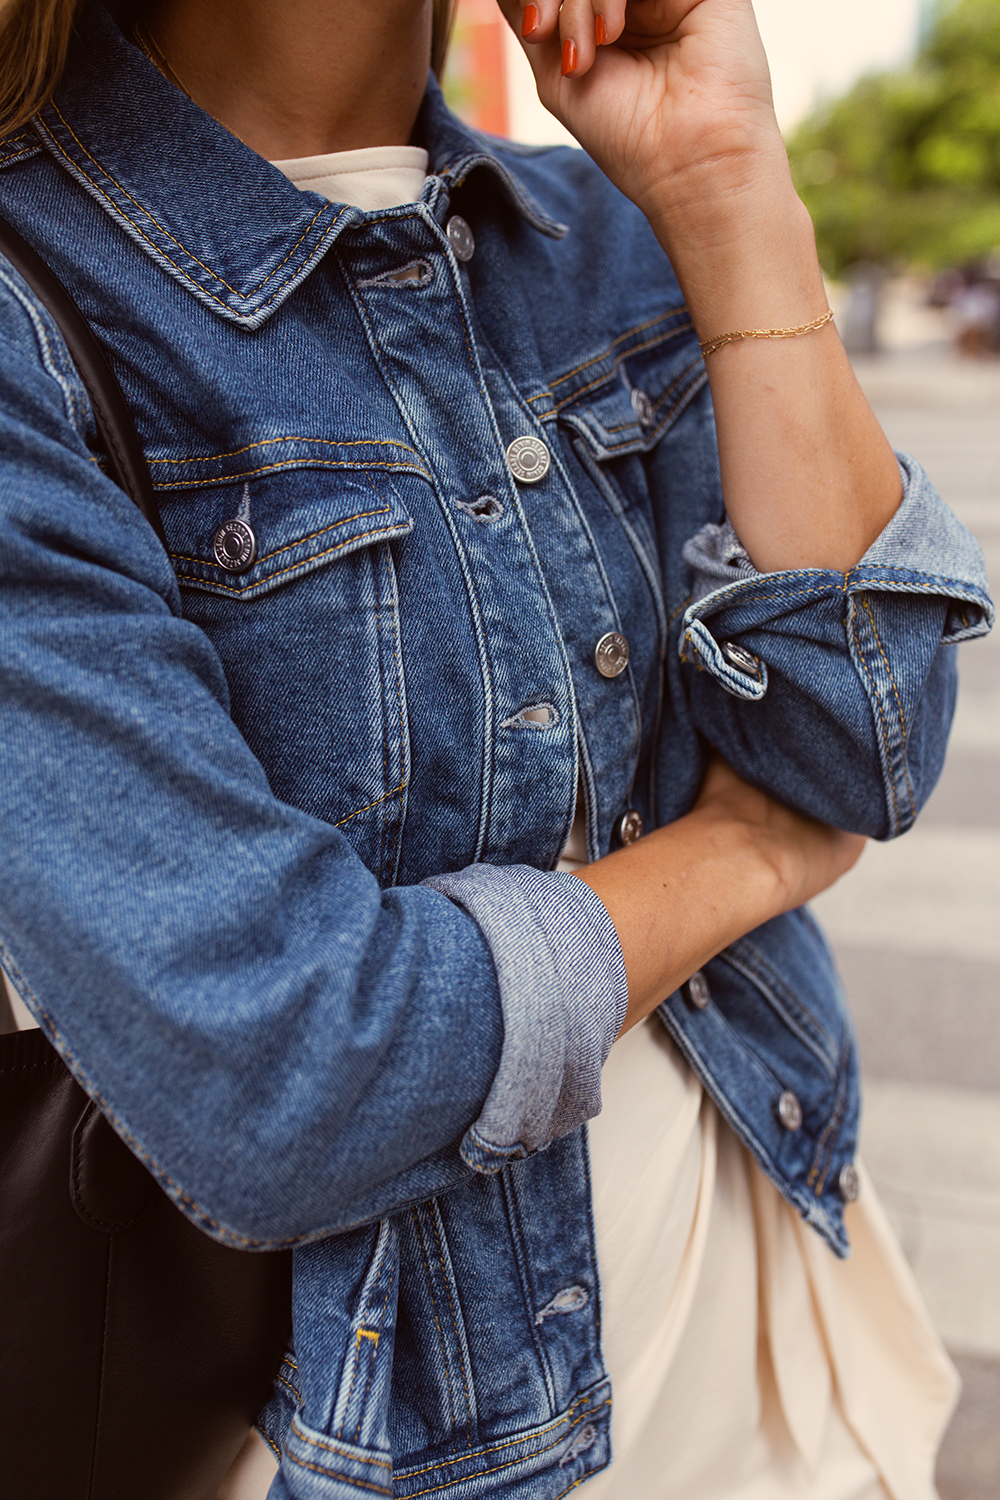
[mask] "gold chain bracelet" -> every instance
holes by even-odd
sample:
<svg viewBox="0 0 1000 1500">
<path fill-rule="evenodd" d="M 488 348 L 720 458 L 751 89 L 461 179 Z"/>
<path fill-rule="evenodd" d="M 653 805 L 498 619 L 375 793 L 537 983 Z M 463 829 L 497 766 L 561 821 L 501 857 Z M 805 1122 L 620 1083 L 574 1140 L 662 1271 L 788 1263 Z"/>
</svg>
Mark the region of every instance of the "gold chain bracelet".
<svg viewBox="0 0 1000 1500">
<path fill-rule="evenodd" d="M 813 321 L 797 327 L 766 329 L 751 329 L 727 333 L 707 340 L 700 343 L 700 350 L 704 358 L 729 344 L 747 339 L 772 339 L 797 337 L 820 329 L 833 319 L 833 311 L 828 309 L 826 313 Z"/>
</svg>

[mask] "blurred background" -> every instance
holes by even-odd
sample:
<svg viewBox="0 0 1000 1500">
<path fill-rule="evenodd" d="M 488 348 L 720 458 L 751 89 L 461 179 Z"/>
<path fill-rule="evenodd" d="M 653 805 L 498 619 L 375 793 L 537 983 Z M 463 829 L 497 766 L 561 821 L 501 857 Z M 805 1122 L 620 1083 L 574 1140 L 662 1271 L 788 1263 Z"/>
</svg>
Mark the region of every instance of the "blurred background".
<svg viewBox="0 0 1000 1500">
<path fill-rule="evenodd" d="M 754 0 L 770 61 L 775 101 L 798 188 L 813 214 L 832 307 L 856 371 L 894 445 L 919 457 L 944 496 L 982 543 L 995 590 L 1000 584 L 1000 0 Z M 816 903 L 835 948 L 857 1023 L 866 1080 L 862 1148 L 934 1317 L 964 1378 L 964 1394 L 942 1451 L 938 1477 L 942 1500 L 1000 1500 L 1000 628 L 995 637 L 960 648 L 961 691 L 948 760 L 941 782 L 916 829 L 896 844 L 871 847 L 850 879 Z M 542 145 L 570 139 L 537 102 L 529 67 L 491 0 L 461 0 L 445 88 L 453 108 L 478 129 Z"/>
</svg>

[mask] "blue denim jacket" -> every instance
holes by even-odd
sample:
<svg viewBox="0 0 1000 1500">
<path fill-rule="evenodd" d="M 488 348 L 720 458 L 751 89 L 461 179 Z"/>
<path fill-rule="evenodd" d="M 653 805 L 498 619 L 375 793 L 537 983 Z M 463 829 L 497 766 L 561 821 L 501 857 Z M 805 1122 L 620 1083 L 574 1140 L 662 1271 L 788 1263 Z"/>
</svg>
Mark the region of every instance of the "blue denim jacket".
<svg viewBox="0 0 1000 1500">
<path fill-rule="evenodd" d="M 273 1496 L 486 1495 L 553 1499 L 608 1462 L 610 1395 L 602 1361 L 585 1132 L 627 997 L 621 949 L 603 906 L 580 880 L 553 871 L 583 785 L 592 858 L 613 847 L 624 811 L 660 825 L 689 809 L 709 744 L 745 776 L 815 816 L 883 838 L 906 830 L 939 773 L 954 694 L 954 642 L 985 632 L 992 619 L 979 550 L 908 459 L 903 508 L 854 570 L 756 573 L 725 522 L 705 368 L 677 285 L 645 222 L 581 153 L 488 142 L 456 123 L 431 84 L 418 127 L 432 167 L 419 204 L 369 214 L 301 192 L 173 89 L 98 7 L 87 14 L 57 96 L 30 127 L 0 143 L 0 205 L 70 286 L 107 348 L 136 417 L 158 491 L 171 557 L 99 466 L 87 398 L 51 321 L 11 270 L 0 271 L 0 724 L 2 728 L 0 959 L 50 1039 L 185 1212 L 215 1236 L 253 1249 L 295 1244 L 294 1345 L 263 1427 L 284 1456 Z M 797 911 L 733 944 L 659 1013 L 722 1112 L 787 1198 L 842 1253 L 842 1173 L 854 1154 L 858 1096 L 850 1025 L 822 935 Z M 544 442 L 552 466 L 537 484 L 517 483 L 504 455 L 522 435 Z M 255 556 L 220 566 L 214 538 L 233 519 L 254 533 Z M 628 669 L 603 676 L 594 648 L 611 631 L 628 638 Z M 446 227 L 456 213 L 473 228 L 474 255 L 457 261 Z M 777 1101 L 790 1089 L 802 1104 L 801 1126 L 783 1125 Z"/>
</svg>

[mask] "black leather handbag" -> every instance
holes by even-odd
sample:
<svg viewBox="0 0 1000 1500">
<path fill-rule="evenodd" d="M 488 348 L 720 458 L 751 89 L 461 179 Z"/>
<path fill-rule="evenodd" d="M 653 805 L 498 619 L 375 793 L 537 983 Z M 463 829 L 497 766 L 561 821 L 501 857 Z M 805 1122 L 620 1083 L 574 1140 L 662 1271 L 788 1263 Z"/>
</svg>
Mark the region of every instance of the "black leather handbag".
<svg viewBox="0 0 1000 1500">
<path fill-rule="evenodd" d="M 0 1034 L 0 1491 L 29 1500 L 211 1500 L 266 1399 L 290 1330 L 291 1253 L 245 1253 L 216 1243 L 187 1221 L 80 1088 L 40 1030 Z M 10 225 L 0 217 L 0 249 L 49 310 L 61 330 L 90 396 L 110 472 L 164 539 L 147 467 L 123 394 L 88 324 L 59 281 Z"/>
</svg>

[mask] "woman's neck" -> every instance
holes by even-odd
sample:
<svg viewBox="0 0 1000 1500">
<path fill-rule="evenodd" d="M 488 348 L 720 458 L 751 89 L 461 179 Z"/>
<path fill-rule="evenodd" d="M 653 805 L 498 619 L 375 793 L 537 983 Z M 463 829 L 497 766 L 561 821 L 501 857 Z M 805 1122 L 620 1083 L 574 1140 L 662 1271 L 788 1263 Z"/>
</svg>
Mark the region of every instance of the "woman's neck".
<svg viewBox="0 0 1000 1500">
<path fill-rule="evenodd" d="M 398 145 L 409 141 L 425 88 L 430 52 L 432 15 L 430 0 L 157 0 L 144 10 L 143 27 L 151 43 L 150 53 L 167 76 L 251 148 L 269 159 L 287 159 L 367 146 Z"/>
</svg>

